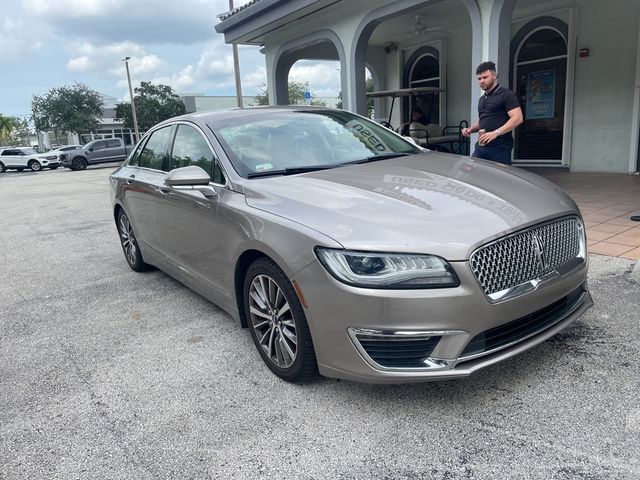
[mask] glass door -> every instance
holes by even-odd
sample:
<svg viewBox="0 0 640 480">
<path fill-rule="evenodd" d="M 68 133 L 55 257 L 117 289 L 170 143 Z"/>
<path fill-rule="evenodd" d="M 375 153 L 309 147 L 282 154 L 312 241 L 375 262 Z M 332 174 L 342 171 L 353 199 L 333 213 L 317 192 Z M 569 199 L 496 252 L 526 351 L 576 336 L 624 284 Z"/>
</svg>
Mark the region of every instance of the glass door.
<svg viewBox="0 0 640 480">
<path fill-rule="evenodd" d="M 563 153 L 562 148 L 563 144 L 567 71 L 567 46 L 564 37 L 553 28 L 543 28 L 534 32 L 523 41 L 518 52 L 515 68 L 515 91 L 519 98 L 524 116 L 524 123 L 515 131 L 514 164 L 527 165 L 541 165 L 558 166 L 562 164 Z"/>
</svg>

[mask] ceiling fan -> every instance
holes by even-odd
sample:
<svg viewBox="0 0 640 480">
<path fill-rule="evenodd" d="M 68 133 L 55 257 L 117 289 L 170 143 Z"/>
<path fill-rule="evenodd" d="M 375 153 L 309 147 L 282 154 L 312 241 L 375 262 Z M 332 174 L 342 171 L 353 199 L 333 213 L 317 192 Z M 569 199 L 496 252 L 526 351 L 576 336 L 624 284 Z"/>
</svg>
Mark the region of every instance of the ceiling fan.
<svg viewBox="0 0 640 480">
<path fill-rule="evenodd" d="M 422 21 L 422 15 L 414 15 L 415 23 L 413 26 L 413 31 L 416 36 L 421 36 L 422 34 L 436 32 L 448 33 L 444 28 L 438 27 L 427 27 Z"/>
</svg>

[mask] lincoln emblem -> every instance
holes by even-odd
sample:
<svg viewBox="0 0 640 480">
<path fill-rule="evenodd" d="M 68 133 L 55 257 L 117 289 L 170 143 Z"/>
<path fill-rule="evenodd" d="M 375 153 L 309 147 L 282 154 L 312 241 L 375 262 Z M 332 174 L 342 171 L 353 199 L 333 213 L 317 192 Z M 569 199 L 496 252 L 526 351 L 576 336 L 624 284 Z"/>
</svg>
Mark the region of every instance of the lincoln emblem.
<svg viewBox="0 0 640 480">
<path fill-rule="evenodd" d="M 540 239 L 537 235 L 533 234 L 532 239 L 533 247 L 539 263 L 541 269 L 545 272 L 548 267 L 547 260 L 542 241 Z"/>
</svg>

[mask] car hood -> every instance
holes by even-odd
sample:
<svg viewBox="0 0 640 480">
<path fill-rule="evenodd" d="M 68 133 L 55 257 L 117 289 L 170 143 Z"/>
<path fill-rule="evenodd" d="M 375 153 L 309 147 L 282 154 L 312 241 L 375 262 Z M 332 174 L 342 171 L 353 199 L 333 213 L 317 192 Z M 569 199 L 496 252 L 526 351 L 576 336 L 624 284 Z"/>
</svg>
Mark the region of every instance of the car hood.
<svg viewBox="0 0 640 480">
<path fill-rule="evenodd" d="M 243 185 L 248 205 L 286 218 L 314 229 L 332 238 L 348 249 L 433 254 L 452 260 L 464 260 L 480 245 L 512 231 L 555 217 L 578 213 L 576 205 L 560 188 L 539 176 L 521 169 L 466 157 L 429 152 L 422 154 L 292 176 L 267 177 L 249 180 Z"/>
</svg>

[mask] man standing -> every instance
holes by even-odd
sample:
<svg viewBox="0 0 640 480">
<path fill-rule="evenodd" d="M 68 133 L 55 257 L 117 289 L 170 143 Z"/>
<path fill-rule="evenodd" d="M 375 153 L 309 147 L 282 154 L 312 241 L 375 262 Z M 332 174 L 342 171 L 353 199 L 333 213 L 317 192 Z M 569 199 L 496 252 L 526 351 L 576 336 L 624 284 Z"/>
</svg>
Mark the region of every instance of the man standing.
<svg viewBox="0 0 640 480">
<path fill-rule="evenodd" d="M 523 114 L 517 96 L 511 91 L 500 85 L 497 81 L 496 67 L 495 63 L 489 61 L 479 65 L 476 70 L 477 81 L 484 93 L 480 99 L 478 107 L 479 121 L 467 128 L 462 129 L 462 134 L 468 138 L 472 133 L 481 132 L 472 156 L 497 162 L 511 166 L 511 154 L 513 147 L 513 139 L 511 131 L 523 122 Z"/>
</svg>

